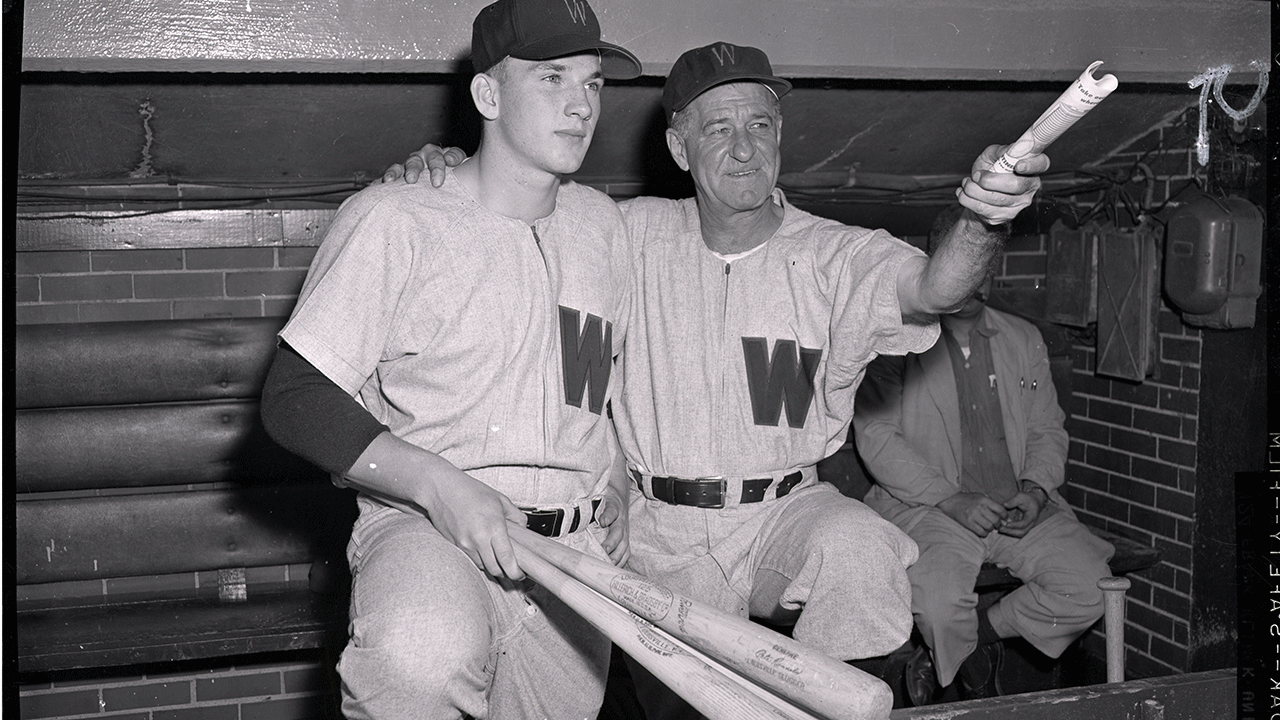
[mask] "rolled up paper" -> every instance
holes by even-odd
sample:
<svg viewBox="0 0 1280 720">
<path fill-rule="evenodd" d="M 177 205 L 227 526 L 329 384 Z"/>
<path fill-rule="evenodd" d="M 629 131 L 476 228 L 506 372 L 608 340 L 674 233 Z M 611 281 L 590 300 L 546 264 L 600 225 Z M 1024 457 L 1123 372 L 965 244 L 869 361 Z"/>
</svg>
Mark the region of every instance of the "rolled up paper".
<svg viewBox="0 0 1280 720">
<path fill-rule="evenodd" d="M 994 164 L 992 172 L 1013 173 L 1018 160 L 1029 155 L 1041 152 L 1118 87 L 1118 81 L 1114 75 L 1108 74 L 1096 80 L 1091 73 L 1104 62 L 1096 60 L 1082 73 Z"/>
</svg>

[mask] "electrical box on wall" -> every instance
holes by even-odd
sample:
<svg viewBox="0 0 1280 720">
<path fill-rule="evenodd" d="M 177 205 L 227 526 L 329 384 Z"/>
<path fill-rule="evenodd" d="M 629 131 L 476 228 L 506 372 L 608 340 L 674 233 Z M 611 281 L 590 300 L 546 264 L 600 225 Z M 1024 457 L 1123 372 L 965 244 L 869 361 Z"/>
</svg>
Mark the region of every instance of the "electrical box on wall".
<svg viewBox="0 0 1280 720">
<path fill-rule="evenodd" d="M 1047 288 L 1046 319 L 1061 325 L 1082 328 L 1097 320 L 1097 246 L 1100 227 L 1092 223 L 1078 229 L 1070 229 L 1061 220 L 1051 228 L 1047 253 L 1046 284 Z"/>
<path fill-rule="evenodd" d="M 1156 317 L 1158 311 L 1159 279 L 1159 263 L 1156 256 L 1160 230 L 1154 223 L 1148 222 L 1133 230 L 1104 229 L 1098 240 L 1099 257 L 1098 271 L 1096 374 L 1138 382 L 1142 382 L 1155 366 L 1157 342 Z"/>
<path fill-rule="evenodd" d="M 1167 220 L 1164 272 L 1164 289 L 1170 301 L 1182 314 L 1183 321 L 1190 325 L 1224 329 L 1253 327 L 1255 320 L 1257 299 L 1260 293 L 1260 273 L 1263 226 L 1262 214 L 1252 203 L 1237 197 L 1219 198 L 1202 195 L 1177 209 Z"/>
</svg>

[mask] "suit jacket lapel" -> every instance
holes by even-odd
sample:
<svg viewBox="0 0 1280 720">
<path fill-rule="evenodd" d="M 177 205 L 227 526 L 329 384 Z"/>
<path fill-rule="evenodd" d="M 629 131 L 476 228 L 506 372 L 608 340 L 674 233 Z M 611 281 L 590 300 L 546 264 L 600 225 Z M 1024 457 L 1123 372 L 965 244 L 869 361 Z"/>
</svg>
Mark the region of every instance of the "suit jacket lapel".
<svg viewBox="0 0 1280 720">
<path fill-rule="evenodd" d="M 956 472 L 956 476 L 948 479 L 958 480 L 958 473 L 962 460 L 961 450 L 962 446 L 958 394 L 945 338 L 939 337 L 938 341 L 928 350 L 918 356 L 928 392 L 938 411 L 949 446 L 954 464 L 952 469 Z"/>
<path fill-rule="evenodd" d="M 1003 425 L 1011 462 L 1015 473 L 1022 473 L 1025 457 L 1026 432 L 1019 403 L 1022 399 L 1022 393 L 1030 390 L 1021 385 L 1028 380 L 1019 371 L 1019 349 L 1010 344 L 1012 338 L 1008 335 L 1012 329 L 999 321 L 993 312 L 988 309 L 985 314 L 988 324 L 998 331 L 990 338 L 993 368 L 995 372 Z"/>
</svg>

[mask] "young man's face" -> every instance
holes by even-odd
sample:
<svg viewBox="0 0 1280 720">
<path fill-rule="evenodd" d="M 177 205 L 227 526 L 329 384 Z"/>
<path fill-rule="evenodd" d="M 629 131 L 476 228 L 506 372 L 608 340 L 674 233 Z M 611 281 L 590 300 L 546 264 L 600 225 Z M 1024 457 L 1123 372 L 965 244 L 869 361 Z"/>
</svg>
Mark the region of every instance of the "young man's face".
<svg viewBox="0 0 1280 720">
<path fill-rule="evenodd" d="M 776 109 L 777 98 L 766 86 L 755 82 L 735 82 L 714 87 L 695 98 L 684 111 L 689 113 L 681 138 L 672 149 L 677 161 L 690 172 L 701 197 L 720 211 L 737 212 L 754 210 L 768 202 L 778 176 L 780 161 L 781 120 Z"/>
<path fill-rule="evenodd" d="M 592 139 L 600 109 L 600 93 L 604 82 L 598 54 L 591 53 L 539 61 L 508 58 L 499 85 L 499 112 L 495 129 L 513 153 L 538 169 L 557 174 L 572 173 L 579 168 Z"/>
</svg>

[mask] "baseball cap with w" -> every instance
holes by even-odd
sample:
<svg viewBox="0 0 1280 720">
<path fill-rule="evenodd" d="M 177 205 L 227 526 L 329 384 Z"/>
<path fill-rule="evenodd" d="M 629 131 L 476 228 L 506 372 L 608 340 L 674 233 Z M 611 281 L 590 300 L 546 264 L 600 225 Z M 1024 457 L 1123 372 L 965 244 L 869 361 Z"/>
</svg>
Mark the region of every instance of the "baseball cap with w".
<svg viewBox="0 0 1280 720">
<path fill-rule="evenodd" d="M 734 45 L 726 42 L 717 42 L 709 45 L 685 51 L 674 63 L 663 89 L 662 104 L 668 120 L 677 112 L 683 109 L 699 95 L 715 86 L 729 82 L 752 81 L 760 83 L 772 90 L 776 97 L 781 98 L 792 88 L 787 80 L 774 75 L 767 55 L 758 48 Z"/>
<path fill-rule="evenodd" d="M 499 0 L 481 9 L 473 22 L 472 61 L 476 72 L 485 72 L 507 56 L 525 60 L 544 60 L 591 51 L 600 52 L 602 76 L 609 79 L 631 79 L 641 74 L 641 64 L 635 55 L 621 47 L 601 40 L 599 23 L 594 12 L 586 0 Z"/>
</svg>

